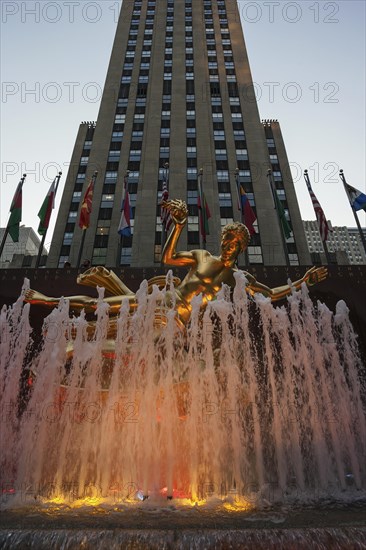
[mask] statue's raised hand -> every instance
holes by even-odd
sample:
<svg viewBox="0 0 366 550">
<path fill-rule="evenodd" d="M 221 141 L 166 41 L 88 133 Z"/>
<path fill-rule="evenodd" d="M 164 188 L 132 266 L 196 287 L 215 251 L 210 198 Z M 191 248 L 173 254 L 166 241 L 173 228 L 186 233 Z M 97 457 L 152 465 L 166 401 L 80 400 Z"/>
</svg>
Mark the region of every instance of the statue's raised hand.
<svg viewBox="0 0 366 550">
<path fill-rule="evenodd" d="M 179 225 L 183 225 L 187 222 L 188 212 L 187 206 L 185 202 L 179 199 L 173 199 L 171 200 L 161 202 L 162 209 L 163 208 L 169 212 L 174 223 Z"/>
<path fill-rule="evenodd" d="M 304 281 L 306 282 L 308 286 L 312 286 L 322 281 L 327 277 L 328 273 L 328 271 L 326 267 L 311 267 L 306 273 L 304 277 Z"/>
</svg>

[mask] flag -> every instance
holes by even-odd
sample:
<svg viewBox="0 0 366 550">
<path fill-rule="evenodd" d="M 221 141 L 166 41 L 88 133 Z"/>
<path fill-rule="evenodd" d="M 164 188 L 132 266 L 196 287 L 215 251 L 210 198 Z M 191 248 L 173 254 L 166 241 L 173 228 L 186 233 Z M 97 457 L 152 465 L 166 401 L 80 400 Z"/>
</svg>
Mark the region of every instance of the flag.
<svg viewBox="0 0 366 550">
<path fill-rule="evenodd" d="M 200 212 L 200 231 L 204 242 L 206 242 L 206 236 L 209 235 L 209 226 L 208 221 L 211 216 L 211 214 L 206 200 L 205 195 L 200 186 L 198 193 L 198 208 Z"/>
<path fill-rule="evenodd" d="M 305 177 L 306 183 L 313 205 L 316 216 L 320 234 L 322 241 L 325 242 L 328 238 L 328 233 L 333 230 L 329 226 L 324 213 L 312 189 L 307 173 L 306 172 Z"/>
<path fill-rule="evenodd" d="M 248 198 L 242 186 L 240 186 L 241 200 L 241 209 L 243 221 L 250 233 L 252 235 L 256 233 L 253 224 L 257 219 L 255 214 L 251 206 Z"/>
<path fill-rule="evenodd" d="M 240 195 L 242 218 L 244 223 L 248 229 L 250 234 L 252 235 L 256 233 L 255 228 L 254 230 L 253 223 L 257 220 L 256 215 L 253 210 L 251 206 L 248 198 L 242 186 L 240 184 Z"/>
<path fill-rule="evenodd" d="M 280 220 L 285 238 L 287 239 L 291 236 L 292 230 L 292 229 L 286 217 L 286 214 L 281 201 L 278 196 L 276 192 L 274 193 L 275 197 L 275 203 L 278 214 L 278 216 Z"/>
<path fill-rule="evenodd" d="M 357 189 L 353 187 L 346 183 L 346 187 L 350 202 L 351 206 L 354 211 L 365 210 L 366 212 L 366 195 Z"/>
<path fill-rule="evenodd" d="M 167 233 L 172 223 L 172 219 L 169 211 L 161 206 L 161 221 L 164 228 Z M 162 193 L 161 202 L 168 201 L 169 199 L 169 193 L 166 179 L 164 176 L 162 187 Z"/>
<path fill-rule="evenodd" d="M 54 207 L 55 194 L 56 184 L 56 178 L 55 178 L 45 198 L 40 210 L 38 214 L 40 221 L 38 229 L 38 233 L 42 236 L 46 234 L 49 224 L 52 211 Z"/>
<path fill-rule="evenodd" d="M 122 236 L 129 237 L 131 236 L 131 221 L 132 213 L 130 203 L 130 199 L 128 189 L 128 183 L 125 177 L 125 185 L 124 189 L 125 191 L 124 198 L 122 202 L 120 223 L 118 229 L 118 234 Z"/>
<path fill-rule="evenodd" d="M 90 216 L 92 209 L 92 204 L 94 188 L 94 176 L 90 182 L 85 194 L 82 204 L 80 213 L 79 226 L 82 229 L 88 229 L 90 224 Z"/>
<path fill-rule="evenodd" d="M 8 232 L 14 242 L 19 242 L 19 228 L 22 215 L 22 190 L 23 180 L 18 184 L 13 200 L 10 209 L 10 216 L 7 227 Z"/>
</svg>

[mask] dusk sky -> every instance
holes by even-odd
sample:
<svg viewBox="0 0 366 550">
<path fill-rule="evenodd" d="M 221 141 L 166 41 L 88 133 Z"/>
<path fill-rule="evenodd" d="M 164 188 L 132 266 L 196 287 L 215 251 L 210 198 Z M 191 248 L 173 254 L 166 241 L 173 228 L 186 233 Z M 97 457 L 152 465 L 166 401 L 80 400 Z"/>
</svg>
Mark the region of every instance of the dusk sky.
<svg viewBox="0 0 366 550">
<path fill-rule="evenodd" d="M 301 0 L 301 2 L 238 2 L 261 117 L 280 120 L 295 183 L 295 187 L 303 219 L 316 219 L 301 171 L 307 168 L 316 194 L 328 219 L 335 225 L 355 226 L 354 218 L 338 175 L 339 169 L 343 167 L 348 183 L 365 192 L 365 2 L 351 0 L 334 2 Z M 64 172 L 45 245 L 50 241 L 79 123 L 86 120 L 96 120 L 116 27 L 120 2 L 115 0 L 67 2 L 3 1 L 1 5 L 1 74 L 2 86 L 1 109 L 1 227 L 7 224 L 9 207 L 17 184 L 23 172 L 29 172 L 23 194 L 23 224 L 38 229 L 38 212 L 52 180 L 60 168 Z M 362 213 L 359 220 L 365 226 L 365 217 Z"/>
</svg>

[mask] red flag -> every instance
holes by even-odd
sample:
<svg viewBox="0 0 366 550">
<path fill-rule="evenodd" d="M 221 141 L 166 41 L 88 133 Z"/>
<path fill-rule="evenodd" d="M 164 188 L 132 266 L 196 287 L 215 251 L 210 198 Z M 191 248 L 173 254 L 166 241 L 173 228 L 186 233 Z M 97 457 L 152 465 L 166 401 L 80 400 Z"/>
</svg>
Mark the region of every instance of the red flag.
<svg viewBox="0 0 366 550">
<path fill-rule="evenodd" d="M 90 224 L 90 216 L 92 209 L 92 205 L 94 186 L 94 176 L 90 182 L 85 194 L 82 204 L 80 213 L 79 226 L 82 229 L 88 229 Z"/>
</svg>

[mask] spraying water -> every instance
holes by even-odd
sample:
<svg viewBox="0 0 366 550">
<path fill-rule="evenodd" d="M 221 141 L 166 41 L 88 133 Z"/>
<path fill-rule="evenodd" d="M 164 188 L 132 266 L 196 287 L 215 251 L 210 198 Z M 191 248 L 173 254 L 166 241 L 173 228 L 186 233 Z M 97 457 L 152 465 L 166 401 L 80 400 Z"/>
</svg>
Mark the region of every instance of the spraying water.
<svg viewBox="0 0 366 550">
<path fill-rule="evenodd" d="M 166 325 L 157 330 L 156 318 L 165 291 L 156 287 L 148 295 L 146 282 L 137 293 L 138 308 L 130 316 L 128 301 L 123 302 L 117 322 L 117 335 L 112 352 L 108 332 L 108 310 L 100 288 L 94 336 L 88 336 L 88 322 L 83 313 L 77 318 L 70 319 L 68 302 L 63 300 L 44 321 L 42 343 L 37 348 L 32 340 L 28 304 L 24 306 L 22 295 L 12 308 L 4 307 L 1 312 L 0 382 L 1 386 L 2 450 L 1 467 L 3 488 L 46 500 L 111 499 L 125 502 L 160 495 L 197 501 L 214 497 L 224 500 L 231 496 L 244 503 L 256 499 L 307 501 L 366 489 L 366 425 L 359 374 L 362 367 L 356 340 L 345 302 L 339 302 L 335 315 L 321 302 L 314 306 L 305 287 L 288 298 L 286 306 L 273 307 L 269 299 L 259 296 L 253 300 L 246 297 L 244 275 L 237 273 L 233 297 L 225 286 L 202 314 L 200 297 L 193 299 L 191 321 L 185 333 L 176 325 L 174 309 L 164 311 Z"/>
</svg>

